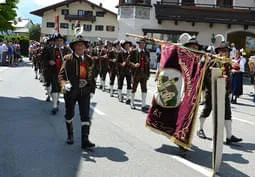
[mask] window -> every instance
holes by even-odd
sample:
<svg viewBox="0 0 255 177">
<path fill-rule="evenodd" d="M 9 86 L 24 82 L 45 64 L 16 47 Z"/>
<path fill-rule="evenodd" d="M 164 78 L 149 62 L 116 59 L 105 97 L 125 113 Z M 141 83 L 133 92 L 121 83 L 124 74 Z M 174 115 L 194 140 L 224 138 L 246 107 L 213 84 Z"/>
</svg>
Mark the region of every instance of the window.
<svg viewBox="0 0 255 177">
<path fill-rule="evenodd" d="M 52 22 L 47 22 L 46 24 L 47 28 L 54 28 L 55 24 Z"/>
<path fill-rule="evenodd" d="M 62 15 L 69 15 L 69 10 L 67 9 L 62 9 L 61 12 Z"/>
<path fill-rule="evenodd" d="M 84 15 L 84 11 L 82 10 L 78 10 L 77 12 L 78 16 L 83 16 Z"/>
<path fill-rule="evenodd" d="M 75 27 L 80 27 L 80 24 L 72 24 L 72 29 L 73 31 Z M 78 26 L 75 26 L 76 25 Z"/>
<path fill-rule="evenodd" d="M 92 25 L 90 24 L 84 24 L 83 27 L 84 31 L 91 31 L 92 29 Z"/>
<path fill-rule="evenodd" d="M 104 30 L 104 26 L 102 25 L 96 25 L 95 28 L 96 31 L 103 31 Z"/>
<path fill-rule="evenodd" d="M 84 11 L 84 16 L 93 16 L 93 11 Z"/>
<path fill-rule="evenodd" d="M 219 6 L 225 8 L 229 8 L 233 6 L 233 0 L 217 0 L 217 6 Z"/>
<path fill-rule="evenodd" d="M 68 29 L 69 28 L 69 24 L 67 23 L 60 23 L 60 28 Z"/>
<path fill-rule="evenodd" d="M 182 5 L 192 5 L 190 6 L 194 5 L 194 0 L 182 0 Z"/>
<path fill-rule="evenodd" d="M 105 12 L 102 12 L 98 11 L 97 13 L 96 11 L 96 16 L 99 17 L 104 17 Z"/>
<path fill-rule="evenodd" d="M 106 25 L 106 31 L 113 32 L 115 31 L 115 26 L 108 25 L 107 27 Z"/>
</svg>

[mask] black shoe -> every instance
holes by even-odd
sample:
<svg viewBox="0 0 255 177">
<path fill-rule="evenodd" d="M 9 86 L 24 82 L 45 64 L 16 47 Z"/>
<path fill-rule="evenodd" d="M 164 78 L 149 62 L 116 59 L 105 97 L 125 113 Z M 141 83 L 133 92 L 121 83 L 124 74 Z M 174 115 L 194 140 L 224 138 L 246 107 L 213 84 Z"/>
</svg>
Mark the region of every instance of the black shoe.
<svg viewBox="0 0 255 177">
<path fill-rule="evenodd" d="M 197 131 L 197 135 L 199 138 L 206 139 L 207 138 L 203 130 L 204 129 L 199 129 L 201 130 Z"/>
<path fill-rule="evenodd" d="M 36 76 L 35 79 L 38 79 L 38 76 Z"/>
<path fill-rule="evenodd" d="M 123 102 L 123 96 L 122 96 L 120 97 L 119 98 L 119 102 Z"/>
<path fill-rule="evenodd" d="M 141 108 L 142 112 L 147 113 L 148 110 L 147 107 L 143 107 Z"/>
<path fill-rule="evenodd" d="M 73 138 L 74 137 L 69 137 L 68 139 L 67 137 L 66 143 L 70 145 L 74 143 Z"/>
<path fill-rule="evenodd" d="M 82 149 L 86 149 L 95 147 L 95 144 L 91 142 L 88 140 L 86 141 L 82 144 Z"/>
<path fill-rule="evenodd" d="M 230 144 L 234 143 L 242 141 L 242 138 L 238 138 L 233 135 L 232 135 L 230 139 L 227 138 L 226 140 L 226 144 L 228 145 L 232 145 Z"/>
<path fill-rule="evenodd" d="M 133 104 L 130 105 L 131 109 L 136 109 L 135 105 Z"/>
<path fill-rule="evenodd" d="M 126 104 L 130 104 L 130 99 L 127 99 L 126 102 Z"/>
<path fill-rule="evenodd" d="M 50 102 L 50 97 L 49 95 L 46 99 L 47 102 Z"/>
<path fill-rule="evenodd" d="M 57 111 L 58 113 L 58 108 L 53 108 L 51 112 L 53 114 L 51 115 L 56 115 Z"/>
</svg>

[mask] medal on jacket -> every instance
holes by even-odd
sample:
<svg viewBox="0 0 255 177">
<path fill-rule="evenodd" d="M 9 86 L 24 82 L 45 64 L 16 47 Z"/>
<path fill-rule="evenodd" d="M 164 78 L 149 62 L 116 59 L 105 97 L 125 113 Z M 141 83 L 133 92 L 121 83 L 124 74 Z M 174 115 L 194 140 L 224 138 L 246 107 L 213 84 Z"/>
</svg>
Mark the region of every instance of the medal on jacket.
<svg viewBox="0 0 255 177">
<path fill-rule="evenodd" d="M 87 77 L 87 66 L 86 62 L 81 62 L 80 65 L 80 77 L 79 88 L 82 88 L 86 86 L 87 84 L 87 79 L 86 81 Z"/>
<path fill-rule="evenodd" d="M 61 54 L 59 50 L 56 50 L 56 65 L 57 69 L 61 69 L 62 62 L 61 58 Z"/>
</svg>

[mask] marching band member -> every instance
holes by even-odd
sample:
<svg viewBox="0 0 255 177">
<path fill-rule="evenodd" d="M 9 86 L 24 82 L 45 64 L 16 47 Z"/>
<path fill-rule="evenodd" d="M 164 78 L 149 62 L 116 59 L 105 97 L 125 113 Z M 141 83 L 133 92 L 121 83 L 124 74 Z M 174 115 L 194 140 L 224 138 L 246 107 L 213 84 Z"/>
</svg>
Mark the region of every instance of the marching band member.
<svg viewBox="0 0 255 177">
<path fill-rule="evenodd" d="M 60 71 L 59 76 L 59 80 L 61 84 L 62 89 L 66 92 L 64 96 L 65 100 L 65 114 L 67 133 L 67 144 L 74 144 L 73 137 L 73 120 L 75 113 L 75 108 L 76 102 L 78 102 L 81 122 L 81 146 L 83 149 L 90 148 L 95 146 L 95 144 L 89 141 L 89 136 L 91 124 L 90 117 L 90 105 L 91 93 L 95 93 L 96 82 L 94 76 L 94 67 L 92 57 L 86 54 L 88 46 L 88 41 L 84 39 L 81 35 L 78 35 L 74 41 L 70 43 L 70 48 L 72 49 L 73 53 L 65 56 L 65 60 Z"/>
</svg>

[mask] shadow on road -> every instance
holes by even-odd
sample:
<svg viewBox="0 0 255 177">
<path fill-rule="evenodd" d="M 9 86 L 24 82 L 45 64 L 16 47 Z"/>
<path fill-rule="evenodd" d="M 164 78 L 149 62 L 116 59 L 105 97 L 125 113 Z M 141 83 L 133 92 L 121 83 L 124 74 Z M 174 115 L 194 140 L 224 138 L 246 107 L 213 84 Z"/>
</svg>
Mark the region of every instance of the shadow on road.
<svg viewBox="0 0 255 177">
<path fill-rule="evenodd" d="M 12 177 L 16 176 L 29 177 L 48 177 L 52 176 L 59 177 L 72 177 L 76 176 L 80 165 L 80 161 L 82 157 L 82 151 L 80 147 L 80 128 L 75 127 L 75 144 L 71 146 L 65 144 L 66 134 L 64 115 L 64 103 L 60 103 L 60 109 L 56 116 L 49 114 L 53 103 L 51 103 L 31 97 L 22 97 L 16 98 L 0 97 L 0 138 L 2 143 L 0 143 L 0 177 Z M 80 120 L 78 115 L 78 111 L 76 110 L 77 117 L 75 119 L 75 124 L 80 124 Z M 99 154 L 108 153 L 106 151 L 101 150 Z M 117 155 L 113 155 L 113 159 Z"/>
<path fill-rule="evenodd" d="M 96 159 L 94 158 L 106 158 L 111 161 L 118 162 L 123 162 L 128 161 L 128 157 L 127 157 L 125 152 L 117 148 L 113 147 L 96 147 L 91 150 L 85 151 L 84 150 L 83 156 L 84 160 L 96 163 Z"/>
<path fill-rule="evenodd" d="M 223 153 L 222 162 L 223 160 L 222 166 L 221 164 L 220 175 L 222 177 L 250 177 L 237 169 L 236 169 L 224 162 L 230 161 L 241 164 L 247 164 L 250 162 L 249 161 L 243 158 L 241 154 L 237 153 L 233 154 L 229 154 Z M 186 154 L 185 159 L 192 162 L 193 163 L 203 166 L 207 168 L 212 168 L 212 152 L 206 151 L 202 149 L 200 149 L 196 146 L 192 146 L 192 151 L 190 151 L 186 152 Z M 163 144 L 160 148 L 154 150 L 161 153 L 164 153 L 170 155 L 175 155 L 179 156 L 180 155 L 178 147 Z"/>
<path fill-rule="evenodd" d="M 250 153 L 254 153 L 255 149 L 255 144 L 253 143 L 241 143 L 243 142 L 239 143 L 235 145 L 230 146 L 231 148 L 237 150 Z"/>
</svg>

